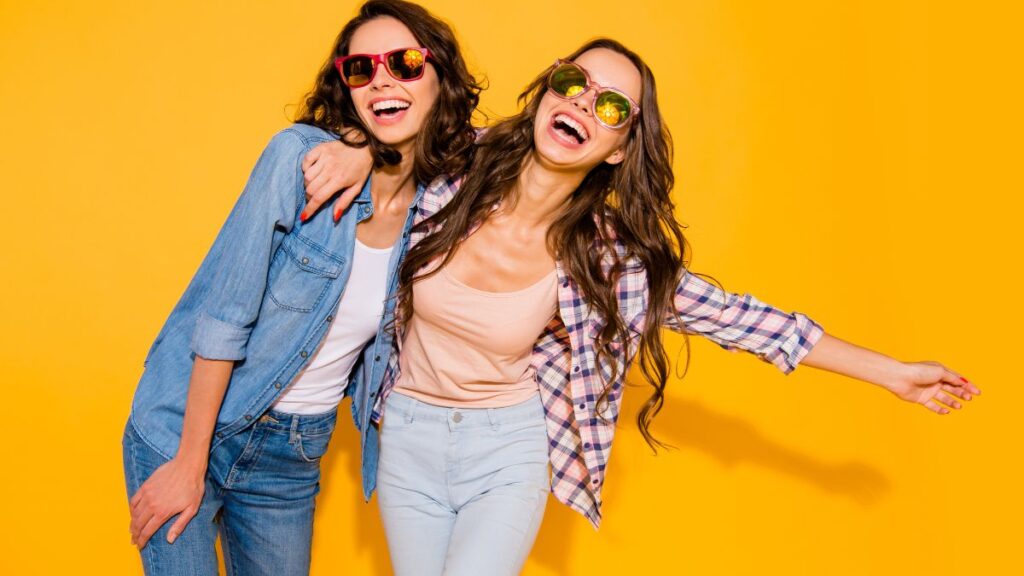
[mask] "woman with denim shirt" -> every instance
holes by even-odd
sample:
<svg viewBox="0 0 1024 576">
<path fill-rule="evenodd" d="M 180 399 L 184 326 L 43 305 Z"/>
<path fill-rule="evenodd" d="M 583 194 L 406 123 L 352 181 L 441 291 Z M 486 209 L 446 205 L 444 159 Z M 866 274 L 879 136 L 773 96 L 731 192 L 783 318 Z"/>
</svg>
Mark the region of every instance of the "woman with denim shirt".
<svg viewBox="0 0 1024 576">
<path fill-rule="evenodd" d="M 345 395 L 355 396 L 352 415 L 362 424 L 369 399 L 363 382 L 384 369 L 381 353 L 391 347 L 390 334 L 380 328 L 387 296 L 393 289 L 421 186 L 440 173 L 463 170 L 475 135 L 469 122 L 481 90 L 467 69 L 451 28 L 420 7 L 400 0 L 372 0 L 342 30 L 295 124 L 273 137 L 257 163 L 242 194 L 202 264 L 152 346 L 134 400 L 123 443 L 133 542 L 140 548 L 146 574 L 217 574 L 215 541 L 219 532 L 229 574 L 308 574 L 314 503 L 319 484 L 319 459 L 325 452 L 335 424 L 337 402 Z M 369 144 L 377 160 L 367 183 L 357 182 L 344 194 L 352 209 L 321 212 L 305 206 L 305 191 L 336 183 L 310 169 L 303 180 L 302 163 L 313 146 L 337 140 L 344 127 L 345 141 L 354 146 Z"/>
<path fill-rule="evenodd" d="M 656 444 L 647 427 L 663 405 L 668 362 L 659 337 L 662 327 L 706 337 L 728 349 L 749 351 L 788 374 L 800 363 L 878 384 L 903 399 L 944 415 L 981 391 L 961 376 L 935 362 L 904 363 L 832 337 L 804 314 L 786 314 L 747 295 L 729 294 L 685 269 L 685 241 L 673 215 L 670 139 L 659 114 L 653 74 L 639 57 L 615 41 L 597 39 L 540 74 L 522 95 L 523 112 L 492 127 L 481 137 L 470 172 L 433 181 L 420 200 L 408 254 L 401 270 L 393 354 L 372 417 L 381 423 L 379 502 L 396 575 L 518 574 L 539 528 L 548 490 L 598 527 L 604 475 L 618 416 L 625 373 L 636 356 L 654 392 L 637 417 L 643 437 Z M 328 145 L 322 157 L 350 155 L 343 146 Z"/>
</svg>

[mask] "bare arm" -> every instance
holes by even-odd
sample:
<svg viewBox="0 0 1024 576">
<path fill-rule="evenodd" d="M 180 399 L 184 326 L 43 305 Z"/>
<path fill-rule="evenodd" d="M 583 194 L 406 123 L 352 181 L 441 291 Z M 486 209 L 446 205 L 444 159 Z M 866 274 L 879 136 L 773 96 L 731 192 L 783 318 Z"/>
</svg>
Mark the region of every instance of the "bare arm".
<svg viewBox="0 0 1024 576">
<path fill-rule="evenodd" d="M 209 360 L 196 356 L 191 374 L 181 440 L 177 453 L 171 460 L 157 468 L 130 499 L 132 541 L 141 550 L 156 531 L 175 514 L 179 515 L 168 534 L 168 542 L 173 543 L 197 512 L 203 496 L 211 441 L 217 418 L 233 370 L 234 360 Z"/>
<path fill-rule="evenodd" d="M 879 385 L 904 400 L 921 404 L 939 414 L 949 414 L 949 408 L 960 409 L 962 404 L 956 399 L 969 400 L 981 392 L 976 386 L 957 373 L 936 362 L 902 362 L 885 355 L 825 334 L 802 360 L 800 364 L 829 371 Z"/>
</svg>

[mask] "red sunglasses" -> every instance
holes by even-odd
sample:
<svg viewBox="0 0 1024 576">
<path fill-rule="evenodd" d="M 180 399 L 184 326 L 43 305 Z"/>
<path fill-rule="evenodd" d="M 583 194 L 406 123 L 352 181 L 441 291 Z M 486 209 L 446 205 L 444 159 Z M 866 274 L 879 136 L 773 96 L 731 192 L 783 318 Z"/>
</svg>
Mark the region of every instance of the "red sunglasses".
<svg viewBox="0 0 1024 576">
<path fill-rule="evenodd" d="M 358 88 L 368 85 L 374 78 L 379 64 L 383 64 L 391 77 L 398 81 L 407 82 L 420 79 L 423 75 L 427 59 L 431 58 L 430 51 L 426 48 L 401 48 L 381 54 L 354 54 L 336 58 L 334 63 L 339 72 L 344 83 L 350 88 Z"/>
</svg>

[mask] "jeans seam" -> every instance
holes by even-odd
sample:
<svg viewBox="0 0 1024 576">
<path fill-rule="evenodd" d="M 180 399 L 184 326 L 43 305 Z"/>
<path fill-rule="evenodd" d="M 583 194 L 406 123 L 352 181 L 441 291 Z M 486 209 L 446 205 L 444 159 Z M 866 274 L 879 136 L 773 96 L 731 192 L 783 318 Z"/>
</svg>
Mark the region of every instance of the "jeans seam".
<svg viewBox="0 0 1024 576">
<path fill-rule="evenodd" d="M 233 539 L 231 535 L 231 531 L 228 525 L 224 518 L 223 512 L 220 519 L 220 525 L 223 543 L 223 551 L 225 558 L 225 567 L 229 576 L 240 575 L 236 562 L 236 558 L 230 551 L 233 545 Z"/>
<path fill-rule="evenodd" d="M 522 557 L 524 547 L 526 547 L 528 538 L 524 536 L 518 547 L 517 552 L 512 561 L 515 562 L 518 558 Z M 543 511 L 546 506 L 545 502 L 543 506 L 538 505 L 531 516 L 529 526 L 532 526 L 536 520 L 538 511 Z M 514 566 L 508 566 L 509 574 L 512 574 L 511 570 Z M 543 493 L 543 498 L 547 499 L 547 493 Z"/>
<path fill-rule="evenodd" d="M 141 487 L 139 480 L 137 452 L 139 444 L 138 433 L 132 430 L 128 439 L 130 446 L 130 466 L 133 484 L 135 487 L 131 494 L 133 498 Z M 157 558 L 153 547 L 147 545 L 140 552 L 143 561 L 144 569 L 148 566 L 149 570 L 154 574 L 159 574 Z"/>
</svg>

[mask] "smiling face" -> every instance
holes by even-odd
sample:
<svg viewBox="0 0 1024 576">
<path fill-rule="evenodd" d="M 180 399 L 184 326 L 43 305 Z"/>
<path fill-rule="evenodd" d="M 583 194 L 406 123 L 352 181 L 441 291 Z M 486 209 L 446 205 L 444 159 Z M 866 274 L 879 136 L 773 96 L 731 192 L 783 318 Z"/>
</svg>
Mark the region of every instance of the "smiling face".
<svg viewBox="0 0 1024 576">
<path fill-rule="evenodd" d="M 411 81 L 401 81 L 394 79 L 383 64 L 378 64 L 372 81 L 366 86 L 350 89 L 352 102 L 363 123 L 379 141 L 400 151 L 409 149 L 420 131 L 440 92 L 439 80 L 436 72 L 428 60 L 422 78 Z M 408 28 L 394 17 L 378 17 L 364 24 L 353 34 L 349 48 L 348 54 L 381 54 L 401 48 L 424 48 Z"/>
<path fill-rule="evenodd" d="M 548 92 L 543 96 L 538 109 L 534 125 L 535 153 L 544 164 L 564 170 L 578 170 L 586 172 L 603 162 L 618 163 L 624 158 L 622 149 L 628 139 L 630 122 L 618 129 L 610 129 L 596 122 L 592 108 L 594 87 L 577 98 L 564 100 Z M 642 79 L 640 72 L 626 56 L 605 48 L 595 48 L 580 55 L 574 62 L 587 71 L 592 82 L 607 87 L 613 87 L 624 93 L 637 102 L 641 101 Z"/>
</svg>

